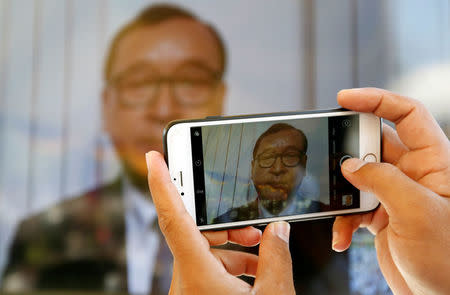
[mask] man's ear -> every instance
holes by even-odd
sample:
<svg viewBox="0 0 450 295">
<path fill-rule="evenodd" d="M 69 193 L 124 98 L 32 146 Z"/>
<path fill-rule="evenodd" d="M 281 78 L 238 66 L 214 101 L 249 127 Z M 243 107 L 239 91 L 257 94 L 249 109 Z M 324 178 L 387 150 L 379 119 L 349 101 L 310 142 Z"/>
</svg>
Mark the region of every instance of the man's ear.
<svg viewBox="0 0 450 295">
<path fill-rule="evenodd" d="M 253 180 L 254 169 L 255 161 L 256 160 L 252 159 L 251 164 L 251 177 Z"/>
<path fill-rule="evenodd" d="M 307 155 L 305 154 L 302 158 L 301 163 L 304 168 L 306 168 L 307 160 Z"/>
<path fill-rule="evenodd" d="M 108 109 L 108 107 L 111 102 L 111 98 L 112 94 L 111 90 L 106 86 L 104 86 L 101 96 L 101 118 L 102 130 L 107 132 L 108 130 L 107 121 L 108 113 L 107 115 Z"/>
</svg>

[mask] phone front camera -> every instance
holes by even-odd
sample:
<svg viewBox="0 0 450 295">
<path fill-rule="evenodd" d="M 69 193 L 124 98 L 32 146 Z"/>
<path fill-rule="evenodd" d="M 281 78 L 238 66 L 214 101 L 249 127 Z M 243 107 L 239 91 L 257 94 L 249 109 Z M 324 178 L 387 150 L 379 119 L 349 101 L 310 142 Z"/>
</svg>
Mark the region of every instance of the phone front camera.
<svg viewBox="0 0 450 295">
<path fill-rule="evenodd" d="M 184 196 L 184 192 L 181 192 L 181 196 Z"/>
<path fill-rule="evenodd" d="M 346 119 L 342 121 L 342 126 L 345 128 L 351 127 L 352 125 L 351 121 L 347 119 Z"/>
</svg>

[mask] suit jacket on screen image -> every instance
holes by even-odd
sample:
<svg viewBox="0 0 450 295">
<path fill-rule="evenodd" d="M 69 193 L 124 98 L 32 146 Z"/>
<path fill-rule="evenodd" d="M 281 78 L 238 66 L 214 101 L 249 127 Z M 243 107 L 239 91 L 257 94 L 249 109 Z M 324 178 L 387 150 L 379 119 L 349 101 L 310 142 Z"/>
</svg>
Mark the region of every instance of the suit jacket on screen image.
<svg viewBox="0 0 450 295">
<path fill-rule="evenodd" d="M 63 202 L 35 216 L 29 217 L 20 224 L 13 243 L 10 248 L 9 262 L 3 274 L 2 285 L 12 276 L 18 277 L 32 290 L 85 290 L 119 292 L 127 292 L 128 287 L 127 280 L 126 235 L 125 213 L 122 181 L 118 180 L 112 183 L 94 190 L 75 198 Z M 168 290 L 158 290 L 158 273 L 155 273 L 152 286 L 154 287 L 151 294 L 166 294 Z"/>
<path fill-rule="evenodd" d="M 250 220 L 264 217 L 260 213 L 258 198 L 242 206 L 233 208 L 220 215 L 213 219 L 213 223 L 220 223 L 229 222 Z M 292 205 L 297 206 L 293 210 L 294 212 L 298 212 L 303 214 L 306 213 L 322 212 L 328 210 L 328 206 L 320 202 L 316 201 L 310 200 L 307 207 L 301 207 L 294 204 Z M 278 216 L 283 216 L 282 214 Z"/>
</svg>

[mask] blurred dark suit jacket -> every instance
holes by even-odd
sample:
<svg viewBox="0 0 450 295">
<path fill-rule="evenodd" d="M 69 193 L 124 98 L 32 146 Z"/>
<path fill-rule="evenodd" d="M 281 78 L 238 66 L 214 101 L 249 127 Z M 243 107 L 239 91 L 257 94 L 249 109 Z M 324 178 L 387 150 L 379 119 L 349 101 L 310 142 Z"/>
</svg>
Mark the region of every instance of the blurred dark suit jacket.
<svg viewBox="0 0 450 295">
<path fill-rule="evenodd" d="M 26 219 L 20 225 L 10 249 L 9 262 L 3 274 L 3 284 L 8 276 L 14 273 L 18 274 L 25 279 L 24 283 L 31 285 L 33 290 L 79 290 L 112 291 L 127 292 L 127 268 L 125 243 L 126 239 L 125 230 L 125 211 L 122 192 L 122 182 L 118 180 L 110 184 L 96 189 L 78 197 L 65 201 L 37 215 Z"/>
</svg>

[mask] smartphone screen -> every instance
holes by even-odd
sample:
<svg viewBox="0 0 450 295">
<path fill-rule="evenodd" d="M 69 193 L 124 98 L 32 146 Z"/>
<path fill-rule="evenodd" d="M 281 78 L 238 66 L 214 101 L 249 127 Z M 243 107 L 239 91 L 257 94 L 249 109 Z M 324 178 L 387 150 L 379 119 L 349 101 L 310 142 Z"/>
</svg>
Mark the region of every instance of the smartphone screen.
<svg viewBox="0 0 450 295">
<path fill-rule="evenodd" d="M 360 208 L 360 192 L 342 177 L 340 163 L 348 157 L 359 157 L 359 114 L 337 116 L 244 123 L 209 125 L 190 128 L 194 178 L 195 202 L 197 225 L 205 225 L 300 214 Z"/>
</svg>

